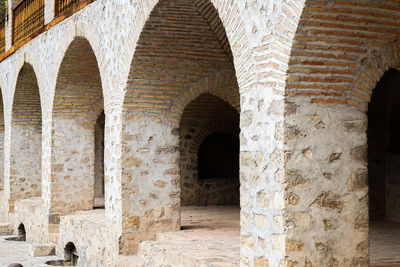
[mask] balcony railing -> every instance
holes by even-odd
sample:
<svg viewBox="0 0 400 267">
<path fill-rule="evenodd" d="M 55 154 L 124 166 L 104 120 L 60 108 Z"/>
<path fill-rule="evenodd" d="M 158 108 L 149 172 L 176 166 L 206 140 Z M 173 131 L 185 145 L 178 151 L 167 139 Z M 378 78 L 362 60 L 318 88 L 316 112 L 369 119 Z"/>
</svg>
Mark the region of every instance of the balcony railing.
<svg viewBox="0 0 400 267">
<path fill-rule="evenodd" d="M 56 17 L 71 9 L 75 6 L 79 5 L 82 2 L 84 2 L 84 0 L 55 0 L 55 15 Z"/>
<path fill-rule="evenodd" d="M 5 19 L 3 19 L 0 23 L 0 53 L 6 52 L 5 51 Z"/>
<path fill-rule="evenodd" d="M 44 25 L 44 0 L 22 0 L 13 10 L 13 45 L 21 41 L 30 36 Z"/>
</svg>

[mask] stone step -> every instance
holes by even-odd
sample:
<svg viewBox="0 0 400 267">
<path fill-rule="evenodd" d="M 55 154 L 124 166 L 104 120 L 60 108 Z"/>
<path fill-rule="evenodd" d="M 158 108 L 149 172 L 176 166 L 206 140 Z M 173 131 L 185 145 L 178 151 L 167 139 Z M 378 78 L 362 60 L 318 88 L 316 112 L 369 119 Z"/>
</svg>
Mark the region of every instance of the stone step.
<svg viewBox="0 0 400 267">
<path fill-rule="evenodd" d="M 142 257 L 137 256 L 133 255 L 128 255 L 130 256 L 120 256 L 119 259 L 117 267 L 144 267 L 144 261 Z"/>
<path fill-rule="evenodd" d="M 33 257 L 37 257 L 50 256 L 55 255 L 55 245 L 53 244 L 30 244 L 29 247 L 29 255 Z"/>
<path fill-rule="evenodd" d="M 239 237 L 235 238 L 226 237 L 222 238 L 211 236 L 200 237 L 191 231 L 179 232 L 158 234 L 155 241 L 145 241 L 140 243 L 137 255 L 143 258 L 146 267 L 153 267 L 164 266 L 169 267 L 173 266 L 214 267 L 220 266 L 227 267 L 239 266 L 240 252 L 240 241 Z"/>
<path fill-rule="evenodd" d="M 8 223 L 0 223 L 0 236 L 10 235 L 14 234 L 13 233 L 12 225 Z"/>
</svg>

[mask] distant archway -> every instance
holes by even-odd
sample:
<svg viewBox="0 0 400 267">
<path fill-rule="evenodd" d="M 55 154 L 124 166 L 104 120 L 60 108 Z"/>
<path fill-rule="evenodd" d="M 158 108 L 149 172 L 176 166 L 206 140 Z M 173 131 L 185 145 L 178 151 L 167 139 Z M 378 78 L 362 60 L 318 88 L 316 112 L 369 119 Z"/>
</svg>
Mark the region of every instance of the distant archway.
<svg viewBox="0 0 400 267">
<path fill-rule="evenodd" d="M 61 215 L 68 214 L 78 210 L 86 210 L 93 209 L 95 205 L 95 196 L 103 199 L 100 207 L 104 207 L 104 123 L 105 118 L 104 114 L 102 85 L 96 57 L 89 43 L 85 38 L 78 37 L 73 40 L 65 54 L 59 70 L 53 104 L 52 123 L 52 140 L 51 181 L 50 220 L 52 224 L 57 224 Z M 58 229 L 58 227 L 50 227 L 50 229 Z"/>
<path fill-rule="evenodd" d="M 24 199 L 32 197 L 37 197 L 41 195 L 41 191 L 42 135 L 42 119 L 40 95 L 36 75 L 33 68 L 30 64 L 25 63 L 22 67 L 19 73 L 13 99 L 11 129 L 10 182 L 10 206 L 13 206 L 14 201 L 18 199 Z"/>
</svg>

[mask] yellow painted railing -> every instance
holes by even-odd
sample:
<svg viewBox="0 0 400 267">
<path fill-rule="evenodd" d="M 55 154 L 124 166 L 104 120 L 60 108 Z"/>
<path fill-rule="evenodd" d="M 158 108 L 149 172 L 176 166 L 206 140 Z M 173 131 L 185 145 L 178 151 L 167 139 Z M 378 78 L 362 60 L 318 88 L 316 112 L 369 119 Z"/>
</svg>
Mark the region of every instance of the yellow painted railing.
<svg viewBox="0 0 400 267">
<path fill-rule="evenodd" d="M 37 30 L 41 28 L 44 24 L 44 0 L 22 0 L 13 10 L 13 43 L 14 45 L 32 34 Z"/>
<path fill-rule="evenodd" d="M 0 53 L 6 52 L 5 51 L 5 19 L 3 19 L 0 23 Z"/>
<path fill-rule="evenodd" d="M 74 6 L 79 5 L 84 0 L 55 0 L 55 16 L 60 16 L 58 15 L 62 14 L 68 10 L 69 10 Z"/>
</svg>

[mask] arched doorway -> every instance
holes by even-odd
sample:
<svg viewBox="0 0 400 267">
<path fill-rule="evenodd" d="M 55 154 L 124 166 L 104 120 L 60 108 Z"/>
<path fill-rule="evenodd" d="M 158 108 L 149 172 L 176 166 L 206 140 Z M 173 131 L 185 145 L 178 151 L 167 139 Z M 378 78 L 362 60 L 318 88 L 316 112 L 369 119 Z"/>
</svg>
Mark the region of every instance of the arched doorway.
<svg viewBox="0 0 400 267">
<path fill-rule="evenodd" d="M 10 205 L 12 211 L 15 200 L 20 199 L 25 199 L 33 197 L 37 197 L 41 195 L 41 191 L 42 135 L 42 121 L 40 95 L 36 76 L 33 67 L 26 62 L 20 70 L 14 95 L 12 111 L 11 132 L 10 176 Z"/>
<path fill-rule="evenodd" d="M 60 215 L 70 214 L 77 210 L 89 210 L 95 208 L 95 197 L 99 197 L 98 207 L 104 207 L 104 124 L 105 118 L 104 114 L 102 85 L 96 57 L 88 41 L 80 36 L 73 40 L 66 52 L 58 73 L 57 81 L 53 105 L 52 124 L 52 147 L 51 174 L 50 228 L 57 232 Z"/>
<path fill-rule="evenodd" d="M 382 77 L 373 92 L 368 108 L 368 169 L 369 197 L 369 209 L 371 244 L 371 262 L 372 266 L 388 266 L 399 262 L 400 239 L 398 234 L 400 233 L 400 90 L 400 71 L 393 69 L 389 69 Z M 359 173 L 360 179 L 366 178 L 364 173 Z"/>
<path fill-rule="evenodd" d="M 239 114 L 230 104 L 211 94 L 202 94 L 187 105 L 184 110 L 180 124 L 180 147 L 181 195 L 181 202 L 182 206 L 193 205 L 239 205 Z"/>
<path fill-rule="evenodd" d="M 185 0 L 161 1 L 154 8 L 139 38 L 131 67 L 124 101 L 122 135 L 122 224 L 121 253 L 130 254 L 137 252 L 139 243 L 144 240 L 155 239 L 155 233 L 180 230 L 181 184 L 179 162 L 179 124 L 183 110 L 188 103 L 202 93 L 209 92 L 221 97 L 227 101 L 240 98 L 229 43 L 216 9 L 208 1 L 196 2 Z M 239 106 L 237 100 L 235 108 Z"/>
</svg>

